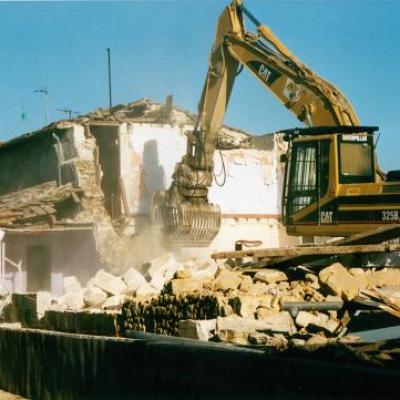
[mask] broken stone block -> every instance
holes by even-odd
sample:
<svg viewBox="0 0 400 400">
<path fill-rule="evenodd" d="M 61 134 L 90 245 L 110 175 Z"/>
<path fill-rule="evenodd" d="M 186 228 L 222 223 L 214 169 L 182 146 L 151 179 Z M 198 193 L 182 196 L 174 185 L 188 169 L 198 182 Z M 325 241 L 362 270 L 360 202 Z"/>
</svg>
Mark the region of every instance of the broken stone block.
<svg viewBox="0 0 400 400">
<path fill-rule="evenodd" d="M 168 281 L 165 277 L 163 273 L 164 272 L 161 272 L 154 275 L 153 276 L 150 282 L 150 285 L 157 289 L 157 290 L 162 291 L 162 290 Z"/>
<path fill-rule="evenodd" d="M 249 333 L 245 331 L 242 331 L 227 329 L 220 332 L 223 336 L 225 340 L 226 341 L 232 343 L 243 345 L 247 345 L 248 343 L 248 339 Z"/>
<path fill-rule="evenodd" d="M 216 330 L 216 319 L 206 320 L 194 320 L 188 319 L 190 320 L 183 320 L 179 321 L 178 330 L 179 328 L 179 336 L 185 338 L 196 339 L 204 341 L 208 341 L 214 334 Z"/>
<path fill-rule="evenodd" d="M 36 306 L 37 318 L 40 319 L 44 316 L 46 310 L 47 310 L 51 309 L 52 299 L 52 295 L 50 292 L 44 291 L 40 291 L 36 293 Z"/>
<path fill-rule="evenodd" d="M 364 274 L 367 284 L 379 287 L 382 287 L 390 285 L 400 285 L 400 270 L 393 268 L 386 268 L 380 271 L 374 271 L 369 274 Z"/>
<path fill-rule="evenodd" d="M 282 312 L 267 317 L 261 320 L 251 319 L 247 319 L 236 316 L 224 317 L 217 317 L 217 330 L 232 330 L 248 332 L 263 331 L 279 332 L 293 334 L 296 330 L 292 318 L 288 312 Z"/>
<path fill-rule="evenodd" d="M 174 279 L 170 281 L 167 288 L 168 292 L 176 296 L 178 296 L 189 293 L 198 292 L 202 291 L 203 287 L 203 286 L 202 282 L 192 278 L 189 278 L 185 279 Z"/>
<path fill-rule="evenodd" d="M 329 340 L 327 338 L 320 335 L 314 335 L 304 343 L 306 344 L 304 345 L 309 346 L 315 347 L 326 346 L 329 342 Z"/>
<path fill-rule="evenodd" d="M 177 270 L 183 270 L 184 268 L 183 264 L 179 263 L 173 255 L 170 253 L 166 255 L 152 260 L 151 260 L 149 269 L 147 271 L 148 276 L 149 274 L 150 280 L 156 275 L 163 276 L 166 282 L 172 279 L 174 275 Z"/>
<path fill-rule="evenodd" d="M 351 300 L 358 295 L 359 288 L 362 287 L 363 284 L 346 269 L 343 265 L 339 263 L 335 263 L 319 272 L 319 279 L 321 284 L 322 284 L 330 290 L 331 294 L 338 296 L 345 300 Z"/>
<path fill-rule="evenodd" d="M 292 338 L 290 341 L 291 345 L 294 347 L 301 347 L 305 345 L 306 341 L 302 339 L 296 338 Z"/>
<path fill-rule="evenodd" d="M 269 312 L 270 310 L 268 308 L 264 307 L 258 307 L 256 311 L 256 315 L 257 319 L 263 319 L 271 314 Z"/>
<path fill-rule="evenodd" d="M 59 299 L 59 307 L 63 310 L 79 310 L 85 307 L 84 296 L 83 297 L 84 290 L 81 289 L 79 292 L 71 291 L 66 293 L 62 296 Z"/>
<path fill-rule="evenodd" d="M 227 317 L 234 314 L 233 308 L 229 305 L 229 299 L 224 296 L 221 292 L 216 292 L 214 295 L 217 300 L 218 304 L 218 308 L 220 313 L 222 317 Z"/>
<path fill-rule="evenodd" d="M 274 336 L 263 333 L 257 332 L 253 333 L 250 333 L 248 337 L 248 341 L 252 344 L 256 344 L 268 346 L 276 348 L 286 348 L 288 345 L 288 340 L 281 334 L 274 335 Z"/>
<path fill-rule="evenodd" d="M 339 321 L 331 320 L 326 314 L 318 313 L 316 315 L 306 311 L 299 311 L 296 317 L 296 324 L 301 327 L 307 328 L 310 324 L 326 330 L 330 332 L 330 333 L 334 333 L 339 326 Z"/>
<path fill-rule="evenodd" d="M 149 283 L 146 282 L 140 286 L 136 291 L 136 296 L 139 297 L 155 297 L 159 295 L 161 291 L 151 286 Z"/>
<path fill-rule="evenodd" d="M 117 309 L 121 308 L 124 303 L 126 302 L 127 298 L 127 296 L 123 295 L 115 295 L 117 296 L 112 296 L 106 299 L 107 300 L 103 303 L 102 308 L 106 310 L 107 309 Z"/>
<path fill-rule="evenodd" d="M 107 298 L 108 297 L 106 292 L 99 288 L 95 286 L 94 287 L 90 287 L 85 290 L 84 293 L 84 300 L 85 304 L 89 307 L 97 307 L 101 305 Z"/>
<path fill-rule="evenodd" d="M 268 288 L 266 284 L 262 282 L 255 282 L 249 289 L 247 292 L 249 295 L 257 296 L 261 296 L 266 294 L 268 290 Z"/>
<path fill-rule="evenodd" d="M 101 269 L 95 274 L 93 284 L 108 293 L 112 295 L 117 295 L 121 293 L 126 287 L 126 285 L 122 279 L 111 274 Z"/>
<path fill-rule="evenodd" d="M 186 270 L 180 270 L 176 271 L 174 275 L 174 279 L 183 279 L 192 278 L 193 275 L 191 270 L 190 270 L 184 269 Z"/>
<path fill-rule="evenodd" d="M 214 277 L 218 269 L 218 268 L 217 264 L 207 262 L 199 266 L 200 269 L 196 270 L 192 272 L 193 276 L 192 277 L 199 280 L 214 279 Z"/>
<path fill-rule="evenodd" d="M 215 279 L 213 278 L 210 278 L 203 280 L 203 288 L 207 290 L 214 291 L 215 287 Z"/>
<path fill-rule="evenodd" d="M 124 273 L 123 278 L 123 279 L 126 284 L 127 288 L 131 289 L 135 291 L 143 284 L 146 282 L 146 281 L 143 275 L 138 271 L 134 268 L 130 268 Z"/>
<path fill-rule="evenodd" d="M 318 276 L 315 275 L 310 273 L 308 273 L 305 275 L 305 279 L 307 283 L 307 285 L 317 290 L 321 287 L 320 286 Z"/>
<path fill-rule="evenodd" d="M 242 291 L 247 292 L 251 289 L 253 285 L 253 281 L 251 277 L 247 275 L 242 275 L 244 276 L 241 276 L 242 281 L 239 286 L 239 289 Z"/>
<path fill-rule="evenodd" d="M 74 276 L 68 276 L 63 278 L 63 287 L 64 293 L 73 292 L 80 292 L 81 288 L 81 285 L 78 279 Z"/>
<path fill-rule="evenodd" d="M 257 296 L 257 297 L 259 301 L 259 305 L 260 307 L 271 308 L 272 306 L 273 297 L 271 295 L 263 294 L 265 295 Z"/>
<path fill-rule="evenodd" d="M 284 272 L 282 271 L 277 270 L 273 269 L 266 269 L 256 273 L 254 277 L 255 280 L 258 281 L 264 282 L 268 284 L 275 283 L 283 281 L 286 281 L 288 278 Z"/>
<path fill-rule="evenodd" d="M 256 311 L 259 304 L 259 299 L 254 296 L 243 295 L 234 297 L 229 300 L 229 304 L 231 305 L 235 312 L 244 318 L 255 318 Z"/>
<path fill-rule="evenodd" d="M 226 291 L 230 289 L 237 289 L 242 281 L 241 277 L 236 273 L 227 269 L 221 269 L 217 272 L 216 276 L 216 280 L 215 289 L 218 290 Z"/>
</svg>

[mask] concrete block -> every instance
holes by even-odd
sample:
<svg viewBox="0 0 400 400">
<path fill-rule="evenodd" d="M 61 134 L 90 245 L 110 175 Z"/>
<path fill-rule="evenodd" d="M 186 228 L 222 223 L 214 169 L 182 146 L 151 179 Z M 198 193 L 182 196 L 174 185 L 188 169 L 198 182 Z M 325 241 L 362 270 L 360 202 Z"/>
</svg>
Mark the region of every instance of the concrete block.
<svg viewBox="0 0 400 400">
<path fill-rule="evenodd" d="M 138 271 L 134 268 L 130 268 L 123 274 L 123 279 L 126 284 L 127 288 L 131 289 L 135 291 L 143 284 L 146 282 L 146 281 L 143 275 Z"/>
<path fill-rule="evenodd" d="M 206 320 L 192 320 L 183 320 L 179 321 L 178 330 L 179 328 L 179 336 L 185 338 L 196 339 L 204 341 L 208 341 L 214 334 L 216 330 L 216 319 Z"/>
<path fill-rule="evenodd" d="M 286 281 L 288 278 L 284 272 L 282 271 L 277 270 L 273 269 L 266 269 L 261 271 L 260 271 L 255 274 L 254 278 L 256 281 L 260 281 L 268 284 L 275 283 L 283 281 Z"/>
<path fill-rule="evenodd" d="M 118 295 L 127 287 L 122 278 L 113 275 L 101 269 L 96 274 L 94 278 L 93 284 L 108 293 L 112 295 Z"/>
<path fill-rule="evenodd" d="M 106 300 L 108 296 L 106 292 L 99 288 L 95 286 L 94 287 L 90 287 L 85 290 L 84 293 L 84 300 L 85 304 L 89 307 L 98 307 Z"/>
</svg>

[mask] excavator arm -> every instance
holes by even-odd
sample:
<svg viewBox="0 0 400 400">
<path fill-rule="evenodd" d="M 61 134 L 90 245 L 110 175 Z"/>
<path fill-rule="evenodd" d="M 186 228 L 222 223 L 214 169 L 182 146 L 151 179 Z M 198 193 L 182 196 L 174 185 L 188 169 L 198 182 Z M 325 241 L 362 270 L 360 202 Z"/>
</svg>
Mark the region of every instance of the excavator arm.
<svg viewBox="0 0 400 400">
<path fill-rule="evenodd" d="M 176 166 L 171 186 L 167 191 L 156 193 L 153 202 L 153 221 L 160 223 L 172 243 L 182 246 L 208 246 L 219 231 L 221 217 L 219 207 L 208 202 L 208 189 L 212 184 L 213 159 L 217 144 L 218 133 L 221 128 L 231 93 L 236 77 L 243 67 L 247 69 L 291 111 L 300 121 L 309 126 L 330 125 L 359 125 L 358 119 L 350 104 L 340 91 L 331 84 L 318 76 L 298 60 L 276 37 L 269 28 L 262 24 L 246 9 L 241 0 L 235 0 L 225 8 L 219 18 L 215 38 L 210 57 L 207 75 L 198 109 L 198 115 L 192 132 L 187 133 L 187 152 Z M 257 26 L 257 34 L 247 31 L 244 25 L 244 15 Z"/>
</svg>

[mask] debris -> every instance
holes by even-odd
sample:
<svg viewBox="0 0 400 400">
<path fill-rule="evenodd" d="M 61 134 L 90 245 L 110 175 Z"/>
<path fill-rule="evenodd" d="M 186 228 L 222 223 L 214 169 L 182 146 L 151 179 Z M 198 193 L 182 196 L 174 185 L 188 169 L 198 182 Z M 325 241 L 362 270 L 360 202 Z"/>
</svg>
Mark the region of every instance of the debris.
<svg viewBox="0 0 400 400">
<path fill-rule="evenodd" d="M 170 281 L 167 287 L 167 292 L 172 294 L 176 296 L 180 296 L 184 294 L 199 292 L 203 289 L 203 285 L 201 281 L 191 278 L 184 279 L 174 279 Z"/>
<path fill-rule="evenodd" d="M 320 271 L 319 275 L 319 279 L 322 285 L 325 285 L 331 292 L 331 294 L 342 297 L 345 300 L 351 300 L 356 297 L 360 288 L 360 283 L 359 279 L 353 276 L 341 263 L 336 263 Z"/>
<path fill-rule="evenodd" d="M 240 318 L 239 316 L 223 317 L 217 317 L 217 328 L 219 331 L 224 330 L 230 330 L 248 332 L 262 331 L 281 332 L 292 334 L 296 331 L 293 321 L 288 312 L 281 312 L 274 315 L 268 316 L 261 320 Z"/>
<path fill-rule="evenodd" d="M 108 293 L 112 295 L 118 295 L 127 287 L 122 278 L 113 275 L 101 269 L 96 274 L 94 278 L 93 284 Z"/>
<path fill-rule="evenodd" d="M 299 311 L 295 320 L 296 324 L 300 327 L 306 328 L 310 325 L 313 325 L 319 328 L 321 328 L 331 333 L 332 334 L 336 331 L 339 326 L 339 322 L 331 319 L 325 314 L 321 313 L 317 313 L 313 314 L 309 312 L 303 311 Z"/>
<path fill-rule="evenodd" d="M 288 279 L 285 273 L 281 271 L 273 269 L 266 269 L 260 271 L 256 273 L 254 277 L 256 281 L 260 281 L 268 284 L 273 283 L 282 282 L 280 281 L 285 281 Z"/>
<path fill-rule="evenodd" d="M 104 302 L 107 298 L 107 293 L 98 287 L 94 286 L 86 289 L 84 293 L 84 301 L 86 306 L 93 307 L 97 307 L 104 303 Z"/>
<path fill-rule="evenodd" d="M 242 281 L 238 273 L 233 272 L 226 269 L 222 269 L 216 272 L 216 280 L 215 289 L 218 290 L 226 291 L 232 289 L 237 289 L 241 283 Z"/>
<path fill-rule="evenodd" d="M 127 288 L 131 289 L 135 291 L 142 285 L 146 282 L 146 281 L 142 274 L 134 268 L 130 268 L 123 274 L 123 279 L 127 286 Z"/>
<path fill-rule="evenodd" d="M 216 319 L 206 320 L 195 320 L 189 319 L 187 320 L 183 320 L 179 321 L 178 329 L 179 331 L 179 336 L 185 338 L 196 339 L 204 341 L 208 341 L 215 333 L 216 329 Z"/>
</svg>

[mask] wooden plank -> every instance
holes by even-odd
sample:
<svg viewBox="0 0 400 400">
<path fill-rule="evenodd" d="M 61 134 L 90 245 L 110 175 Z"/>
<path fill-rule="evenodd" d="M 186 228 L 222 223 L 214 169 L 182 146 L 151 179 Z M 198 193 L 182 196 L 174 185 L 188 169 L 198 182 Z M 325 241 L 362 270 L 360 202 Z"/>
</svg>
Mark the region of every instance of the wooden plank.
<svg viewBox="0 0 400 400">
<path fill-rule="evenodd" d="M 262 258 L 267 257 L 288 257 L 311 256 L 315 255 L 318 256 L 322 255 L 326 256 L 342 254 L 378 253 L 400 251 L 400 244 L 393 244 L 389 245 L 381 244 L 371 244 L 367 245 L 335 246 L 321 246 L 299 247 L 277 248 L 253 249 L 239 251 L 221 252 L 215 253 L 211 255 L 211 258 L 218 259 L 252 257 Z"/>
</svg>

